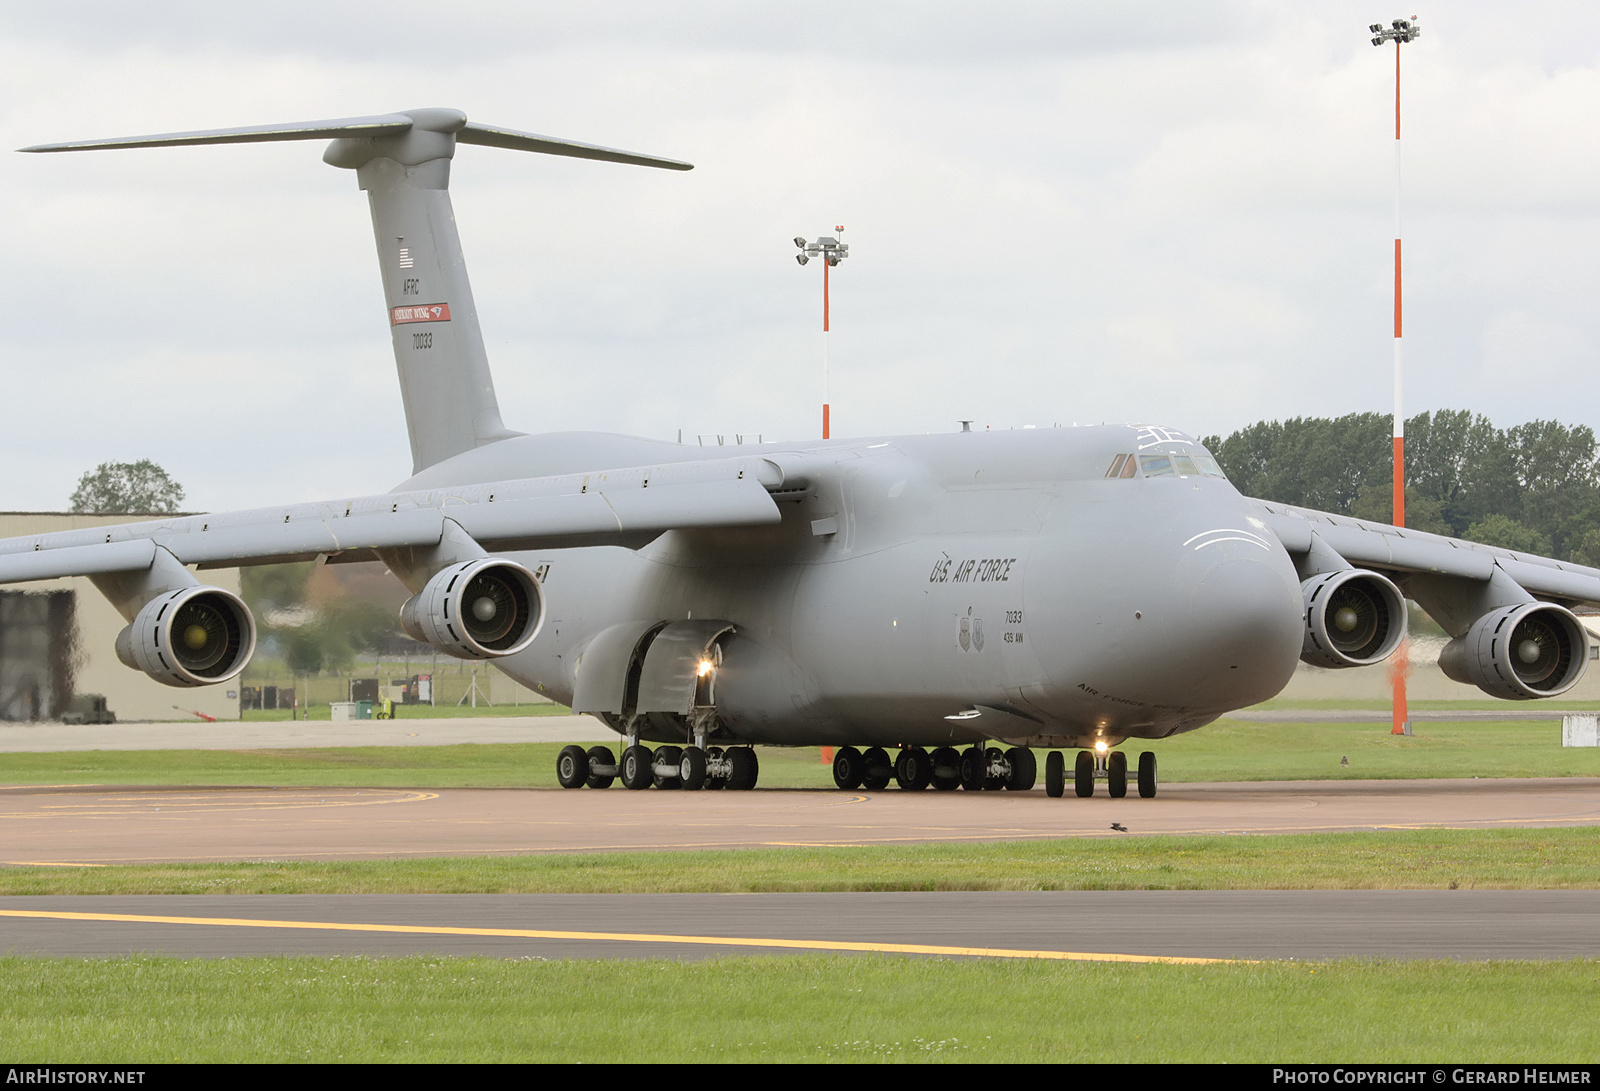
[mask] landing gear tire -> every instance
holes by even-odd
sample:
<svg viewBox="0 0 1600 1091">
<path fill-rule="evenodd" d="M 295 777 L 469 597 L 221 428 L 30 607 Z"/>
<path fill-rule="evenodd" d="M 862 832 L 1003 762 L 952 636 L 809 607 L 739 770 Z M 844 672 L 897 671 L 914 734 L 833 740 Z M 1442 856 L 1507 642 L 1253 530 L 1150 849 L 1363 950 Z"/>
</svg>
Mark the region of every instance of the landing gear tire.
<svg viewBox="0 0 1600 1091">
<path fill-rule="evenodd" d="M 1037 781 L 1037 758 L 1031 749 L 1022 747 L 1008 749 L 1005 755 L 1010 770 L 1005 783 L 1005 789 L 1013 791 L 1030 791 Z"/>
<path fill-rule="evenodd" d="M 678 767 L 682 759 L 682 748 L 675 746 L 664 746 L 655 751 L 654 766 Z M 679 790 L 682 786 L 678 777 L 657 773 L 652 769 L 653 786 L 661 790 Z"/>
<path fill-rule="evenodd" d="M 861 786 L 866 777 L 866 761 L 856 748 L 846 746 L 836 750 L 833 765 L 833 776 L 836 786 L 843 790 L 853 790 Z"/>
<path fill-rule="evenodd" d="M 865 770 L 861 786 L 869 790 L 881 790 L 886 788 L 894 775 L 894 765 L 886 751 L 880 747 L 871 747 L 863 755 Z"/>
<path fill-rule="evenodd" d="M 558 782 L 563 789 L 575 789 L 584 787 L 589 775 L 589 761 L 586 753 L 581 746 L 572 745 L 561 749 L 557 759 L 557 768 Z"/>
<path fill-rule="evenodd" d="M 759 764 L 755 751 L 750 747 L 735 747 L 728 750 L 725 756 L 733 767 L 726 786 L 733 790 L 750 790 L 755 788 L 759 774 Z"/>
<path fill-rule="evenodd" d="M 995 767 L 1003 762 L 1004 754 L 999 748 L 991 747 L 984 750 L 983 755 L 985 771 L 984 789 L 991 791 L 1002 790 L 1006 785 L 1006 776 L 991 772 Z"/>
<path fill-rule="evenodd" d="M 895 777 L 901 789 L 919 791 L 927 788 L 932 781 L 932 764 L 927 753 L 919 748 L 909 747 L 900 751 L 895 763 Z"/>
<path fill-rule="evenodd" d="M 1063 754 L 1059 751 L 1051 751 L 1047 756 L 1046 762 L 1045 781 L 1047 795 L 1051 798 L 1060 798 L 1064 795 L 1065 785 L 1065 764 Z"/>
<path fill-rule="evenodd" d="M 708 775 L 704 786 L 705 790 L 720 790 L 728 787 L 728 779 L 724 776 L 712 775 Z M 718 747 L 709 747 L 706 751 L 708 765 L 722 761 L 725 756 L 723 750 Z"/>
<path fill-rule="evenodd" d="M 1138 793 L 1141 798 L 1154 798 L 1157 793 L 1157 760 L 1154 752 L 1146 751 L 1140 754 L 1138 764 Z"/>
<path fill-rule="evenodd" d="M 1114 751 L 1108 756 L 1107 769 L 1108 793 L 1112 798 L 1124 798 L 1127 793 L 1127 756 L 1125 752 L 1119 751 Z"/>
<path fill-rule="evenodd" d="M 707 782 L 707 756 L 705 751 L 694 745 L 683 749 L 679 765 L 679 782 L 683 790 L 695 791 L 703 789 Z"/>
<path fill-rule="evenodd" d="M 968 791 L 983 791 L 986 771 L 982 747 L 973 746 L 961 753 L 960 778 L 962 788 Z"/>
<path fill-rule="evenodd" d="M 1081 750 L 1076 755 L 1074 771 L 1074 782 L 1075 794 L 1081 798 L 1087 798 L 1092 796 L 1094 792 L 1094 783 L 1095 763 L 1094 756 L 1091 751 Z"/>
<path fill-rule="evenodd" d="M 961 755 L 953 747 L 939 747 L 930 754 L 931 770 L 931 783 L 934 788 L 941 791 L 952 791 L 961 785 Z"/>
<path fill-rule="evenodd" d="M 639 744 L 625 748 L 621 758 L 620 768 L 622 785 L 628 790 L 638 790 L 648 788 L 652 785 L 654 754 L 649 748 Z"/>
<path fill-rule="evenodd" d="M 614 775 L 602 775 L 592 771 L 597 767 L 615 768 L 616 760 L 614 753 L 607 747 L 592 747 L 586 753 L 590 770 L 586 783 L 590 789 L 608 789 L 615 779 Z"/>
</svg>

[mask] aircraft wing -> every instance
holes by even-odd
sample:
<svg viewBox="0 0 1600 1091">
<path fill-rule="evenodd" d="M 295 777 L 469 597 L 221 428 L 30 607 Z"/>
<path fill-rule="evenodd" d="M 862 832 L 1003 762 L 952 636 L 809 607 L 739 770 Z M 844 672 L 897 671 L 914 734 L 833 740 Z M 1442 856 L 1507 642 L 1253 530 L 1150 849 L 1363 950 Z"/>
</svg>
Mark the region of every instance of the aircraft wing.
<svg viewBox="0 0 1600 1091">
<path fill-rule="evenodd" d="M 452 521 L 489 552 L 608 544 L 639 546 L 668 530 L 775 524 L 782 518 L 768 490 L 782 485 L 783 470 L 764 458 L 742 458 L 680 463 L 371 496 L 209 515 L 194 515 L 0 540 L 0 583 L 140 571 L 150 567 L 160 547 L 183 564 L 209 568 L 304 560 L 323 555 L 338 561 L 371 559 L 377 549 L 436 546 Z"/>
<path fill-rule="evenodd" d="M 1579 604 L 1600 605 L 1600 569 L 1415 530 L 1254 499 L 1260 520 L 1273 532 L 1291 555 L 1301 559 L 1325 548 L 1355 567 L 1377 570 L 1401 578 L 1424 576 L 1475 583 L 1495 580 L 1497 572 L 1537 598 L 1569 605 Z"/>
</svg>

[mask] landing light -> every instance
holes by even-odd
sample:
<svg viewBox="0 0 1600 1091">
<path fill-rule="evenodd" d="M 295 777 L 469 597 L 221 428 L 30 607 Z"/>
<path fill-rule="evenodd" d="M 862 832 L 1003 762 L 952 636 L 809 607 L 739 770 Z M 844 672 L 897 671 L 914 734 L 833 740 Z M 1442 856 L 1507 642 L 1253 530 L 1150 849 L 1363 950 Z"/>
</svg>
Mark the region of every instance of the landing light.
<svg viewBox="0 0 1600 1091">
<path fill-rule="evenodd" d="M 709 659 L 703 659 L 698 663 L 697 675 L 702 678 L 711 673 L 714 666 L 713 662 Z"/>
<path fill-rule="evenodd" d="M 1103 740 L 1097 740 L 1094 745 L 1095 752 L 1103 754 L 1106 753 L 1109 748 L 1107 743 Z"/>
</svg>

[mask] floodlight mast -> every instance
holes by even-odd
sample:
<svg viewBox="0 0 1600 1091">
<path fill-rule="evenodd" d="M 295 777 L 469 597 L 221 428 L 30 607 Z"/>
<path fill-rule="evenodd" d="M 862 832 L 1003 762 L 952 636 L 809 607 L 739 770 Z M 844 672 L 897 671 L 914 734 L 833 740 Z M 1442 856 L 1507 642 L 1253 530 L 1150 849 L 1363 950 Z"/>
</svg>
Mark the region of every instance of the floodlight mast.
<svg viewBox="0 0 1600 1091">
<path fill-rule="evenodd" d="M 1400 47 L 1416 39 L 1421 33 L 1414 15 L 1410 20 L 1394 19 L 1388 29 L 1377 23 L 1370 26 L 1372 46 L 1379 47 L 1390 40 L 1395 43 L 1395 202 L 1393 338 L 1393 481 L 1392 488 L 1393 526 L 1405 526 L 1402 342 L 1401 144 Z M 1407 639 L 1401 645 L 1392 662 L 1393 720 L 1391 734 L 1411 735 L 1406 695 L 1409 643 Z"/>
<path fill-rule="evenodd" d="M 793 238 L 794 243 L 801 252 L 796 255 L 797 264 L 804 266 L 813 257 L 824 257 L 823 300 L 823 373 L 822 396 L 822 438 L 830 439 L 829 366 L 829 335 L 830 326 L 829 275 L 831 268 L 838 265 L 849 254 L 849 246 L 839 242 L 838 238 L 823 236 L 810 243 L 802 237 Z M 836 236 L 844 230 L 843 225 L 835 225 Z"/>
</svg>

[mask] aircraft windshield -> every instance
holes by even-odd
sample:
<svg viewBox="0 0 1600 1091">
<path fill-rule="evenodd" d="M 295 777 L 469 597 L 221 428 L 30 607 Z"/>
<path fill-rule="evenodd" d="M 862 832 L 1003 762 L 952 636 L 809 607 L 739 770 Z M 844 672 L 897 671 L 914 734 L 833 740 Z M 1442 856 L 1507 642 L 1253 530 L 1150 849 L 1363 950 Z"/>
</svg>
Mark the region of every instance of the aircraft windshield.
<svg viewBox="0 0 1600 1091">
<path fill-rule="evenodd" d="M 1226 479 L 1226 476 L 1213 456 L 1200 452 L 1191 453 L 1170 451 L 1145 454 L 1120 454 L 1115 456 L 1106 474 L 1106 478 L 1159 477 L 1184 477 L 1199 476 Z"/>
</svg>

